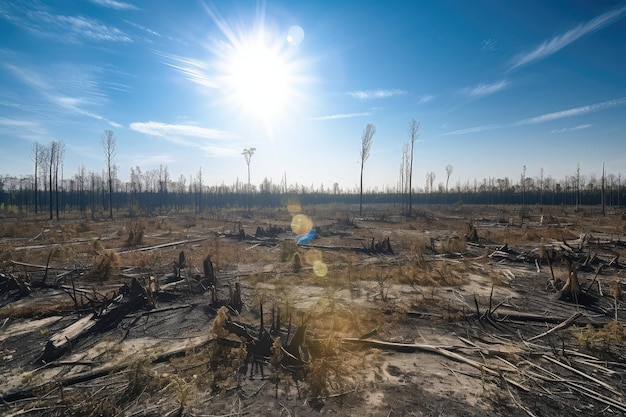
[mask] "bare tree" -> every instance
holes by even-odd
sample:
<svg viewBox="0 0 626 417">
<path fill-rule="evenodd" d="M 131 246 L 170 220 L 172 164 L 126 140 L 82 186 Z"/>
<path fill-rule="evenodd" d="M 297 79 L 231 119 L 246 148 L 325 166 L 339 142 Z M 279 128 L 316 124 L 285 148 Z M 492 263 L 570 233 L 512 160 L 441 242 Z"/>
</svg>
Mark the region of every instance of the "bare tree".
<svg viewBox="0 0 626 417">
<path fill-rule="evenodd" d="M 544 168 L 542 167 L 540 168 L 539 187 L 539 205 L 542 206 L 543 202 L 543 194 L 545 185 L 544 178 Z"/>
<path fill-rule="evenodd" d="M 60 204 L 59 187 L 59 170 L 63 171 L 63 162 L 65 154 L 65 146 L 63 142 L 57 142 L 57 151 L 55 157 L 55 200 L 56 216 L 57 222 L 59 219 L 59 208 Z M 62 173 L 61 175 L 61 184 L 62 182 Z"/>
<path fill-rule="evenodd" d="M 248 181 L 247 192 L 247 206 L 248 214 L 250 214 L 250 194 L 251 190 L 250 177 L 250 165 L 251 159 L 253 155 L 256 150 L 256 148 L 252 147 L 250 148 L 245 149 L 242 153 L 244 156 L 247 166 Z"/>
<path fill-rule="evenodd" d="M 45 153 L 45 147 L 37 142 L 35 142 L 32 147 L 32 159 L 34 163 L 34 182 L 35 204 L 35 214 L 37 214 L 39 206 L 38 173 L 42 163 L 46 156 Z"/>
<path fill-rule="evenodd" d="M 360 189 L 359 212 L 359 216 L 362 216 L 362 208 L 363 186 L 363 173 L 364 165 L 365 161 L 369 158 L 374 135 L 376 131 L 375 125 L 370 123 L 365 126 L 362 136 L 362 143 L 360 153 Z"/>
<path fill-rule="evenodd" d="M 522 174 L 521 173 L 522 197 L 522 207 L 525 207 L 526 201 L 526 165 L 523 165 Z"/>
<path fill-rule="evenodd" d="M 47 153 L 47 159 L 49 163 L 49 206 L 50 220 L 54 219 L 53 210 L 56 204 L 56 218 L 59 219 L 59 197 L 58 182 L 59 169 L 62 164 L 64 153 L 64 144 L 61 142 L 52 140 Z M 54 193 L 53 190 L 53 183 L 54 185 Z"/>
<path fill-rule="evenodd" d="M 85 186 L 87 179 L 86 169 L 84 165 L 80 165 L 78 171 L 74 177 L 77 183 L 78 187 L 79 198 L 80 212 L 84 213 L 86 208 L 85 205 L 84 197 L 85 190 Z"/>
<path fill-rule="evenodd" d="M 54 206 L 53 199 L 53 173 L 55 172 L 54 167 L 56 158 L 56 154 L 58 151 L 58 143 L 53 140 L 50 144 L 47 154 L 49 173 L 49 209 L 49 219 L 53 221 L 53 210 Z"/>
<path fill-rule="evenodd" d="M 105 130 L 101 137 L 101 144 L 105 155 L 105 159 L 107 170 L 107 175 L 109 194 L 109 218 L 113 220 L 113 206 L 112 202 L 113 198 L 113 193 L 114 159 L 117 153 L 116 146 L 116 138 L 113 131 Z"/>
<path fill-rule="evenodd" d="M 408 214 L 408 189 L 409 167 L 410 160 L 409 151 L 409 143 L 404 143 L 402 151 L 402 159 L 400 167 L 400 172 L 399 191 L 402 197 L 403 211 L 406 214 Z"/>
<path fill-rule="evenodd" d="M 412 180 L 413 168 L 414 148 L 414 144 L 419 136 L 419 132 L 420 124 L 415 119 L 411 119 L 408 126 L 408 133 L 410 138 L 411 144 L 409 176 L 409 217 L 412 213 Z"/>
<path fill-rule="evenodd" d="M 451 176 L 454 171 L 454 167 L 450 164 L 449 164 L 445 166 L 446 176 L 446 187 L 445 189 L 446 193 L 446 197 L 447 199 L 448 190 L 449 180 Z"/>
<path fill-rule="evenodd" d="M 427 192 L 432 193 L 433 189 L 433 184 L 435 180 L 436 176 L 435 172 L 434 172 L 431 171 L 426 173 L 426 186 L 429 191 Z"/>
</svg>

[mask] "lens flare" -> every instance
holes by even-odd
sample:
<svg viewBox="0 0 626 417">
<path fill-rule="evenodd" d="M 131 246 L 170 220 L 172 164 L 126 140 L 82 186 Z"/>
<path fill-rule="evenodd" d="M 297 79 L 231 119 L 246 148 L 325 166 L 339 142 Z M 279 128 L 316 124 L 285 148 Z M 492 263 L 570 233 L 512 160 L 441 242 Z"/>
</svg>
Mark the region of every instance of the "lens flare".
<svg viewBox="0 0 626 417">
<path fill-rule="evenodd" d="M 291 196 L 287 198 L 287 209 L 290 214 L 300 213 L 302 210 L 302 206 L 299 199 L 296 197 Z"/>
<path fill-rule="evenodd" d="M 320 277 L 324 277 L 327 275 L 328 271 L 328 267 L 324 262 L 320 260 L 316 260 L 313 264 L 313 271 L 316 276 Z"/>
<path fill-rule="evenodd" d="M 291 228 L 294 233 L 298 235 L 303 235 L 309 233 L 313 227 L 313 222 L 311 218 L 303 214 L 296 214 L 292 219 L 291 224 Z"/>
<path fill-rule="evenodd" d="M 304 38 L 304 31 L 300 26 L 294 25 L 296 26 L 291 26 L 288 32 L 287 37 L 287 43 L 292 46 L 296 46 L 300 44 Z"/>
</svg>

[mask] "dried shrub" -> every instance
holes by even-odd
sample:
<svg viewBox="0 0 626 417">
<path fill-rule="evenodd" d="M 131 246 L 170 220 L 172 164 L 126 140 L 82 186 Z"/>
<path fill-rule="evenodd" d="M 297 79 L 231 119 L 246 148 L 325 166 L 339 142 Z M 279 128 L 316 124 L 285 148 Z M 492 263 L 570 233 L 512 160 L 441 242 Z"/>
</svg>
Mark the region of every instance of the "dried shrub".
<svg viewBox="0 0 626 417">
<path fill-rule="evenodd" d="M 60 246 L 55 246 L 52 250 L 52 257 L 57 260 L 60 261 L 65 261 L 69 259 L 70 255 L 70 251 L 67 247 L 63 245 L 58 245 Z"/>
<path fill-rule="evenodd" d="M 92 229 L 89 223 L 83 221 L 78 224 L 75 229 L 77 233 L 83 233 L 87 232 L 92 231 Z"/>
<path fill-rule="evenodd" d="M 453 237 L 443 240 L 441 244 L 441 250 L 443 253 L 452 254 L 461 253 L 465 252 L 466 248 L 466 243 L 465 238 L 461 237 L 453 236 Z"/>
<path fill-rule="evenodd" d="M 129 247 L 141 245 L 143 241 L 145 229 L 145 225 L 141 222 L 136 222 L 131 224 L 129 228 L 129 234 L 126 240 L 125 245 Z"/>
<path fill-rule="evenodd" d="M 341 341 L 336 337 L 330 336 L 316 342 L 316 343 L 310 347 L 313 357 L 310 363 L 306 366 L 305 373 L 305 380 L 314 397 L 321 397 L 346 391 L 348 386 L 354 383 L 352 375 L 357 371 L 341 347 Z"/>
<path fill-rule="evenodd" d="M 588 324 L 585 328 L 574 329 L 574 335 L 576 340 L 580 346 L 596 353 L 604 354 L 608 356 L 617 357 L 622 359 L 626 357 L 626 352 L 624 344 L 626 340 L 626 327 L 617 321 L 613 320 L 601 328 L 597 329 Z"/>
<path fill-rule="evenodd" d="M 97 256 L 93 269 L 88 273 L 88 278 L 97 279 L 101 281 L 105 281 L 109 279 L 116 274 L 118 270 L 119 260 L 119 256 L 116 252 L 112 251 L 105 251 L 105 252 Z"/>
<path fill-rule="evenodd" d="M 288 260 L 292 259 L 295 253 L 299 252 L 299 248 L 297 244 L 293 241 L 289 240 L 283 240 L 280 244 L 281 253 L 280 258 L 281 262 L 285 262 Z"/>
</svg>

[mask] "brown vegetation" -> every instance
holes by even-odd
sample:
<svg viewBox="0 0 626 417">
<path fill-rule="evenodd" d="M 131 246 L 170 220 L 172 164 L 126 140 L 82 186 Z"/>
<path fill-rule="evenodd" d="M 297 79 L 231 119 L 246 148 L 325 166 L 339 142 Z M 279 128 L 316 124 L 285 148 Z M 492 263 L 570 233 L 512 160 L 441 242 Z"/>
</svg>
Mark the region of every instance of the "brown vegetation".
<svg viewBox="0 0 626 417">
<path fill-rule="evenodd" d="M 8 413 L 106 415 L 231 415 L 250 414 L 317 415 L 318 410 L 348 414 L 427 415 L 435 408 L 449 415 L 541 415 L 546 408 L 553 415 L 570 415 L 571 391 L 578 406 L 601 416 L 624 411 L 624 386 L 614 376 L 624 359 L 623 290 L 624 221 L 618 213 L 610 219 L 598 219 L 581 212 L 557 210 L 551 215 L 530 210 L 521 218 L 517 210 L 489 207 L 416 207 L 413 219 L 394 214 L 393 208 L 372 208 L 373 217 L 349 220 L 344 209 L 317 206 L 306 210 L 319 228 L 318 238 L 306 245 L 297 245 L 290 229 L 291 214 L 284 208 L 255 213 L 255 218 L 237 217 L 231 212 L 111 221 L 74 220 L 58 223 L 29 220 L 0 225 L 0 313 L 2 332 L 0 375 L 9 382 L 1 392 Z M 51 336 L 92 313 L 104 323 L 105 312 L 124 305 L 122 317 L 110 316 L 110 326 L 96 325 L 57 358 L 41 368 L 32 365 Z M 142 287 L 144 301 L 124 306 L 125 287 Z M 561 366 L 568 364 L 587 373 L 599 371 L 595 382 Z M 577 326 L 564 332 L 558 324 Z M 75 374 L 91 378 L 76 383 Z"/>
</svg>

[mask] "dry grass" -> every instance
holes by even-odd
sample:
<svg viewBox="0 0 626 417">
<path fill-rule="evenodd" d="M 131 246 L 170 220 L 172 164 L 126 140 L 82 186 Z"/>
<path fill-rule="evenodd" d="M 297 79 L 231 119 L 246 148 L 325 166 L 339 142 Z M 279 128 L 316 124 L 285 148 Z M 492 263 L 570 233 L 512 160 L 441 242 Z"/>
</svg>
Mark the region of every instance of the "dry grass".
<svg viewBox="0 0 626 417">
<path fill-rule="evenodd" d="M 13 303 L 0 308 L 0 319 L 4 319 L 10 317 L 11 319 L 24 318 L 41 318 L 74 311 L 75 304 L 68 296 L 67 298 L 54 303 L 27 303 L 21 304 L 17 303 Z"/>
<path fill-rule="evenodd" d="M 146 227 L 142 221 L 136 221 L 138 222 L 131 223 L 128 228 L 128 236 L 125 242 L 125 246 L 130 247 L 141 245 L 143 242 L 144 234 Z"/>
<path fill-rule="evenodd" d="M 108 280 L 119 272 L 119 263 L 120 259 L 118 254 L 114 251 L 105 251 L 96 257 L 96 260 L 92 270 L 87 274 L 87 278 L 94 279 L 101 281 L 106 281 Z"/>
<path fill-rule="evenodd" d="M 626 359 L 626 352 L 624 344 L 626 340 L 626 326 L 615 320 L 600 328 L 595 328 L 589 325 L 583 328 L 577 328 L 573 330 L 574 337 L 580 346 L 597 354 L 601 354 L 605 356 Z"/>
</svg>

